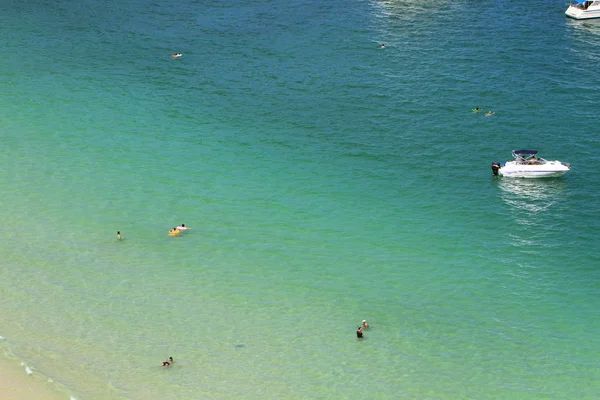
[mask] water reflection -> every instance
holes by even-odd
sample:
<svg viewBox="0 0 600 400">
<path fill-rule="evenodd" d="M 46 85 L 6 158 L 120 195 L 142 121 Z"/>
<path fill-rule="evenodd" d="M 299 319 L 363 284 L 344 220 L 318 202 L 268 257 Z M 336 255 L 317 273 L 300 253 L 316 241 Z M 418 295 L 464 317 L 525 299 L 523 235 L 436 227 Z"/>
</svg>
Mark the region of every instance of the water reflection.
<svg viewBox="0 0 600 400">
<path fill-rule="evenodd" d="M 600 35 L 600 18 L 596 19 L 582 20 L 576 20 L 569 18 L 567 20 L 567 26 L 573 30 L 578 33 L 585 34 Z"/>
<path fill-rule="evenodd" d="M 382 15 L 389 17 L 393 16 L 397 18 L 413 20 L 416 17 L 429 15 L 433 12 L 439 10 L 440 6 L 448 2 L 440 0 L 433 5 L 420 0 L 374 0 L 370 3 L 377 7 Z"/>
<path fill-rule="evenodd" d="M 381 13 L 387 16 L 397 16 L 406 19 L 410 19 L 416 15 L 425 11 L 425 6 L 423 2 L 419 1 L 375 1 L 372 3 L 378 6 Z"/>
<path fill-rule="evenodd" d="M 567 31 L 573 40 L 571 48 L 576 54 L 584 58 L 588 62 L 593 62 L 597 63 L 600 59 L 598 52 L 600 48 L 600 19 L 582 20 L 575 20 L 568 18 L 567 25 Z"/>
<path fill-rule="evenodd" d="M 516 179 L 498 178 L 496 182 L 499 189 L 501 198 L 510 208 L 517 229 L 511 229 L 509 235 L 512 245 L 521 249 L 526 254 L 535 254 L 543 248 L 552 247 L 554 242 L 552 238 L 556 232 L 556 217 L 562 214 L 558 205 L 566 193 L 566 182 L 565 178 L 547 179 Z"/>
<path fill-rule="evenodd" d="M 518 211 L 533 215 L 545 212 L 554 204 L 558 201 L 565 187 L 565 180 L 560 178 L 556 179 L 516 179 L 500 178 L 496 180 L 501 191 L 501 196 L 504 201 Z"/>
</svg>

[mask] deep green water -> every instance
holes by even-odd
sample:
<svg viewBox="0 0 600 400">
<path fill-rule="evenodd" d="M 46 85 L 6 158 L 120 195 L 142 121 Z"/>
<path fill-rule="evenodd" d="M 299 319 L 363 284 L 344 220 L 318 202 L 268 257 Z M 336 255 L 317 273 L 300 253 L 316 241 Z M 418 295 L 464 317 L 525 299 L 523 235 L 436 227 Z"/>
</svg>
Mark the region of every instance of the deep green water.
<svg viewBox="0 0 600 400">
<path fill-rule="evenodd" d="M 0 131 L 1 138 L 0 255 L 1 348 L 16 365 L 22 361 L 78 399 L 352 399 L 595 399 L 600 391 L 599 339 L 598 172 L 597 108 L 599 95 L 600 24 L 566 20 L 562 2 L 442 2 L 425 7 L 414 1 L 138 2 L 8 2 L 3 8 Z M 513 181 L 491 177 L 490 162 L 506 160 L 515 148 L 534 148 L 545 158 L 570 162 L 574 168 L 565 178 L 542 181 Z M 168 237 L 167 230 L 182 222 L 194 228 L 178 237 Z M 354 330 L 363 318 L 373 325 L 358 342 Z M 497 112 L 492 118 L 470 112 L 476 106 Z M 176 359 L 172 368 L 159 367 L 169 355 Z"/>
</svg>

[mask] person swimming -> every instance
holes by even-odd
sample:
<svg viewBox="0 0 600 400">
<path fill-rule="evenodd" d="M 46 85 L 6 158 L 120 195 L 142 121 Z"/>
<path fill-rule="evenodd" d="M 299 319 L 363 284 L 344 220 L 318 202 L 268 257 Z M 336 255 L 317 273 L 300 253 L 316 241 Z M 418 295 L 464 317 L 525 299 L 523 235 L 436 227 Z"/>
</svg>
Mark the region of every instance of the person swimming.
<svg viewBox="0 0 600 400">
<path fill-rule="evenodd" d="M 117 233 L 117 237 L 120 241 L 122 238 L 120 231 L 118 231 Z"/>
<path fill-rule="evenodd" d="M 369 325 L 367 321 L 365 320 L 363 320 L 362 323 L 362 328 L 367 329 L 369 328 Z"/>
<path fill-rule="evenodd" d="M 493 111 L 489 111 L 484 115 L 487 116 L 491 116 L 495 114 L 495 112 Z"/>
<path fill-rule="evenodd" d="M 380 49 L 384 49 L 385 48 L 385 44 L 381 44 L 379 47 Z"/>
<path fill-rule="evenodd" d="M 173 54 L 170 56 L 174 59 L 182 57 L 183 54 L 181 53 L 176 53 L 178 54 Z"/>
<path fill-rule="evenodd" d="M 173 236 L 175 235 L 179 235 L 180 231 L 179 229 L 175 228 L 172 229 L 168 231 L 169 235 Z"/>
<path fill-rule="evenodd" d="M 482 109 L 480 107 L 476 107 L 472 109 L 473 112 L 478 113 L 482 111 Z"/>
<path fill-rule="evenodd" d="M 167 360 L 162 363 L 162 365 L 163 367 L 168 366 L 170 366 L 173 362 L 174 361 L 172 357 L 169 357 Z"/>
<path fill-rule="evenodd" d="M 192 228 L 190 228 L 185 226 L 185 224 L 181 224 L 181 225 L 176 227 L 175 229 L 182 231 L 187 230 Z"/>
</svg>

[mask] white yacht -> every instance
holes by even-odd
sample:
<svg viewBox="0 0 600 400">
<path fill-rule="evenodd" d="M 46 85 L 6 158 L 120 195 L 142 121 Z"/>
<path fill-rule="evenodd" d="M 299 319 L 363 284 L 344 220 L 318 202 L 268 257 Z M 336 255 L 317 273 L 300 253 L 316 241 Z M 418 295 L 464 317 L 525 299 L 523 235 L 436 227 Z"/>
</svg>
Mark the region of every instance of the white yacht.
<svg viewBox="0 0 600 400">
<path fill-rule="evenodd" d="M 600 1 L 574 0 L 569 6 L 565 13 L 569 17 L 576 19 L 583 19 L 600 18 Z"/>
<path fill-rule="evenodd" d="M 492 170 L 493 174 L 507 177 L 524 178 L 543 178 L 558 177 L 563 175 L 570 170 L 570 164 L 561 162 L 557 160 L 553 161 L 549 161 L 537 156 L 538 151 L 532 150 L 512 150 L 514 161 L 508 161 L 503 164 L 496 162 L 492 163 Z"/>
</svg>

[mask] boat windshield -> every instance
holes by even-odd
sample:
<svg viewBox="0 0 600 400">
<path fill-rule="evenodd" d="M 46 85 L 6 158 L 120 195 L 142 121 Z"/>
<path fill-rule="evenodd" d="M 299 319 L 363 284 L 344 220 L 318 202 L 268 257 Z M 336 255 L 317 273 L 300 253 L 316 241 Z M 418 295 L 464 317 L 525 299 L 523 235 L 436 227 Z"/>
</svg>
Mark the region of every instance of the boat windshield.
<svg viewBox="0 0 600 400">
<path fill-rule="evenodd" d="M 544 159 L 537 157 L 537 151 L 533 150 L 513 150 L 513 155 L 517 163 L 520 164 L 536 165 L 545 163 Z"/>
<path fill-rule="evenodd" d="M 574 7 L 584 10 L 587 10 L 589 6 L 594 5 L 600 5 L 600 1 L 579 0 L 578 0 L 574 0 L 572 4 L 573 4 Z"/>
</svg>

